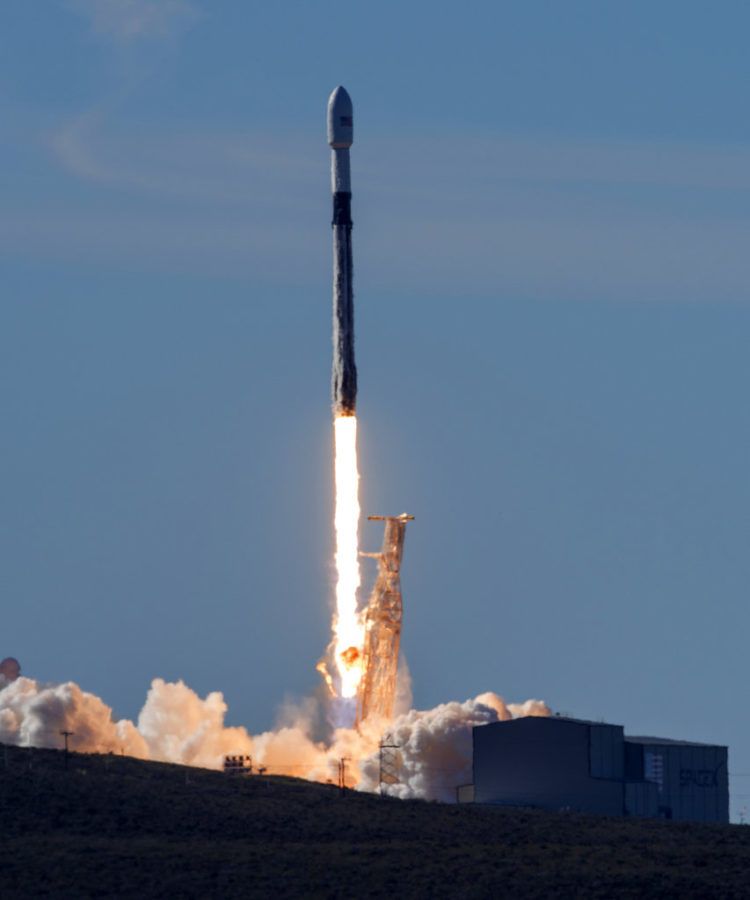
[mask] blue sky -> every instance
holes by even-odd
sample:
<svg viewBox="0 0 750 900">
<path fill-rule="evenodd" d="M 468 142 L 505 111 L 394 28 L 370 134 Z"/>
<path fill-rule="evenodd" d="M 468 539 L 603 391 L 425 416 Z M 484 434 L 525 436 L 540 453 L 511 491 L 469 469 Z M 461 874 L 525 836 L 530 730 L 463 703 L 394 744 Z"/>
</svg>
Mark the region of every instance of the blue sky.
<svg viewBox="0 0 750 900">
<path fill-rule="evenodd" d="M 748 384 L 750 128 L 746 39 L 750 18 L 745 4 L 653 3 L 256 3 L 195 0 L 8 0 L 0 13 L 0 393 L 4 418 L 0 565 L 4 618 L 2 654 L 18 655 L 27 673 L 48 680 L 74 679 L 132 717 L 152 677 L 183 678 L 198 691 L 224 690 L 233 720 L 257 731 L 272 725 L 278 703 L 316 688 L 314 665 L 327 640 L 331 589 L 330 330 L 330 210 L 324 104 L 334 85 L 345 83 L 355 101 L 354 219 L 363 498 L 366 512 L 413 512 L 405 559 L 405 647 L 419 707 L 494 689 L 512 701 L 538 696 L 561 710 L 625 724 L 629 731 L 729 743 L 731 771 L 750 772 L 750 729 L 744 713 L 748 624 Z M 750 778 L 734 779 L 734 815 L 750 797 Z M 362 541 L 375 550 L 380 533 L 366 525 Z"/>
</svg>

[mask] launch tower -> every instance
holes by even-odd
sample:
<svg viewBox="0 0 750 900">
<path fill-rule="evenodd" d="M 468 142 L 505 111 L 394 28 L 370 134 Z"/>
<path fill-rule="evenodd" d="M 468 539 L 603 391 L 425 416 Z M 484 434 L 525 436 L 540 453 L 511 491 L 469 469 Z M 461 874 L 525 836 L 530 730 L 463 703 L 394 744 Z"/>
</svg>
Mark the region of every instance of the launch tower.
<svg viewBox="0 0 750 900">
<path fill-rule="evenodd" d="M 363 673 L 357 696 L 357 725 L 372 715 L 389 721 L 392 717 L 395 698 L 402 617 L 402 600 L 400 580 L 400 570 L 407 522 L 415 518 L 405 513 L 398 516 L 368 516 L 369 521 L 383 521 L 385 525 L 384 538 L 381 553 L 361 553 L 360 555 L 378 559 L 379 571 L 367 607 L 365 617 L 365 634 L 363 658 Z"/>
</svg>

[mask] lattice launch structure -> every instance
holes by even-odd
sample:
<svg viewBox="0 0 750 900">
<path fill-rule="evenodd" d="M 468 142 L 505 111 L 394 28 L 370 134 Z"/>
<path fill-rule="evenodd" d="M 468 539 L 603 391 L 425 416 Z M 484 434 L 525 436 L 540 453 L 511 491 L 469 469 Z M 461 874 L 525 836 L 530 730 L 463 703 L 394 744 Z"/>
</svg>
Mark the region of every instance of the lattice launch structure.
<svg viewBox="0 0 750 900">
<path fill-rule="evenodd" d="M 365 613 L 365 631 L 363 653 L 363 672 L 357 695 L 357 725 L 372 716 L 387 721 L 392 719 L 396 692 L 400 641 L 403 613 L 400 573 L 405 538 L 406 524 L 415 518 L 405 513 L 398 516 L 368 516 L 369 521 L 384 521 L 384 537 L 381 552 L 360 554 L 378 560 L 378 574 Z"/>
</svg>

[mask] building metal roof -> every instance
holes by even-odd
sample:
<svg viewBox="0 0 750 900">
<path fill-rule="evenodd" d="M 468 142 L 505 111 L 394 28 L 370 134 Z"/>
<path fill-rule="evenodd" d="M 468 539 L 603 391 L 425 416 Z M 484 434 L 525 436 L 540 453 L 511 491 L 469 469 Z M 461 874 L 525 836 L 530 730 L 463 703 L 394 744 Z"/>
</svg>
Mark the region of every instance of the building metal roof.
<svg viewBox="0 0 750 900">
<path fill-rule="evenodd" d="M 543 722 L 564 722 L 584 726 L 600 726 L 622 728 L 625 727 L 607 722 L 582 719 L 569 716 L 555 714 L 548 717 L 544 716 L 523 716 L 514 719 L 502 720 L 477 727 L 487 727 L 487 725 L 508 725 L 529 719 L 533 719 Z M 623 734 L 625 742 L 636 744 L 714 748 L 727 749 L 726 745 L 651 736 L 636 736 Z"/>
<path fill-rule="evenodd" d="M 498 720 L 497 722 L 485 723 L 489 725 L 500 724 L 506 725 L 530 719 L 534 719 L 543 722 L 564 722 L 581 725 L 590 726 L 601 726 L 621 728 L 625 726 L 600 720 L 598 721 L 581 719 L 564 715 L 555 714 L 548 716 L 522 716 L 512 719 Z"/>
<path fill-rule="evenodd" d="M 716 748 L 723 749 L 727 749 L 726 745 L 713 744 L 702 742 L 673 739 L 649 736 L 637 736 L 625 735 L 626 742 L 650 745 L 669 745 Z"/>
<path fill-rule="evenodd" d="M 623 726 L 616 723 L 606 722 L 603 720 L 597 720 L 599 721 L 581 719 L 569 716 L 555 714 L 549 717 L 536 717 L 559 721 L 563 721 L 582 725 L 615 727 L 622 728 Z"/>
</svg>

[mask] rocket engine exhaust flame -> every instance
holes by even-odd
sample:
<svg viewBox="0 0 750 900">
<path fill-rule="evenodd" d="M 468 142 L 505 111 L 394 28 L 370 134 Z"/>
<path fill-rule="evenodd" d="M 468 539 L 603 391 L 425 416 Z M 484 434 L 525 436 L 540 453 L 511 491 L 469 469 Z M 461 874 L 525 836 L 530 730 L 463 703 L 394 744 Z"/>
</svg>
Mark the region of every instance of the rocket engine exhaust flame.
<svg viewBox="0 0 750 900">
<path fill-rule="evenodd" d="M 357 419 L 353 416 L 339 416 L 334 421 L 335 463 L 335 523 L 336 544 L 335 559 L 337 571 L 336 608 L 333 625 L 334 631 L 333 655 L 339 682 L 339 695 L 344 698 L 355 698 L 362 674 L 362 649 L 364 637 L 362 618 L 357 608 L 357 593 L 361 583 L 358 546 L 358 538 L 360 511 L 358 494 L 359 478 L 356 447 Z"/>
</svg>

